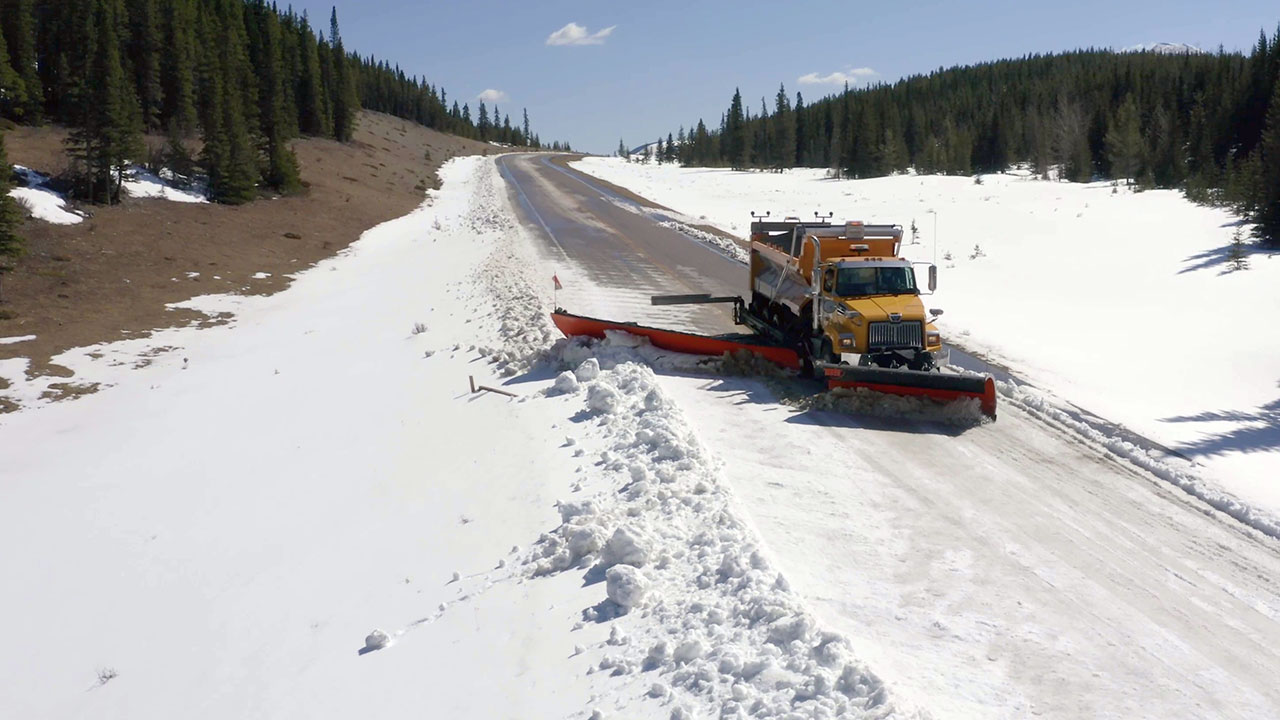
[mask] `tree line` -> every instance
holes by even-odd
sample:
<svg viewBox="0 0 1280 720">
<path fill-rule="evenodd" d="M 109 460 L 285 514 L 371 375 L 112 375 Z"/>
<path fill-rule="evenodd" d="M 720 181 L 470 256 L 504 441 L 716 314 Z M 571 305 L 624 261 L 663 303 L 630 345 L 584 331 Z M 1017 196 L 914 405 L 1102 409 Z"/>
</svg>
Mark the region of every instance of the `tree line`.
<svg viewBox="0 0 1280 720">
<path fill-rule="evenodd" d="M 1090 50 L 1026 57 L 946 69 L 831 95 L 806 105 L 801 92 L 792 99 L 783 87 L 754 113 L 737 90 L 718 125 L 709 129 L 702 119 L 659 141 L 654 153 L 661 162 L 741 168 L 825 167 L 852 178 L 875 177 L 914 168 L 923 173 L 965 174 L 1002 171 L 1016 163 L 1027 163 L 1046 177 L 1056 167 L 1065 179 L 1084 182 L 1099 176 L 1134 181 L 1145 187 L 1180 188 L 1195 201 L 1230 205 L 1258 224 L 1257 235 L 1267 242 L 1280 245 L 1280 29 L 1271 39 L 1263 32 L 1250 53 L 1171 54 Z"/>
<path fill-rule="evenodd" d="M 480 105 L 479 118 L 472 120 L 469 107 L 448 109 L 444 89 L 344 48 L 335 7 L 326 33 L 313 29 L 309 18 L 263 0 L 0 0 L 0 116 L 22 124 L 59 123 L 73 128 L 67 150 L 84 168 L 77 194 L 94 202 L 117 202 L 123 165 L 143 153 L 142 132 L 167 134 L 174 165 L 207 173 L 211 200 L 236 204 L 255 198 L 259 184 L 283 193 L 299 188 L 298 167 L 288 142 L 302 135 L 350 141 L 360 107 L 389 113 L 433 128 L 483 140 L 540 146 L 525 115 L 517 125 Z M 184 141 L 197 137 L 201 140 L 199 157 L 187 157 Z"/>
</svg>

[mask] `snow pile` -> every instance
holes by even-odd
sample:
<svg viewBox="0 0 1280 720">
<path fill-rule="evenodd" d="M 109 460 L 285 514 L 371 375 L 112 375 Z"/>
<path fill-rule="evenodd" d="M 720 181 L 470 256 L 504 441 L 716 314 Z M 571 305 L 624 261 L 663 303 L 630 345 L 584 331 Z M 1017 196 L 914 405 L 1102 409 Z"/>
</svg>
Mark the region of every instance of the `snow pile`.
<svg viewBox="0 0 1280 720">
<path fill-rule="evenodd" d="M 606 485 L 596 497 L 560 503 L 561 525 L 535 542 L 524 566 L 535 577 L 577 570 L 589 584 L 603 581 L 598 604 L 583 612 L 584 623 L 615 623 L 595 670 L 623 678 L 651 672 L 649 696 L 671 705 L 671 717 L 692 717 L 691 708 L 700 705 L 709 716 L 763 718 L 822 717 L 881 718 L 895 713 L 881 681 L 858 663 L 843 637 L 823 630 L 756 545 L 752 531 L 736 515 L 716 463 L 693 434 L 681 411 L 666 398 L 652 369 L 639 363 L 600 361 L 598 374 L 592 359 L 584 359 L 576 376 L 587 388 L 577 396 L 583 418 L 604 448 L 595 464 Z M 578 348 L 561 346 L 560 351 L 577 357 Z"/>
<path fill-rule="evenodd" d="M 540 266 L 532 245 L 527 242 L 512 242 L 511 238 L 523 232 L 508 204 L 503 183 L 494 164 L 486 164 L 484 182 L 475 183 L 470 200 L 473 211 L 466 218 L 463 226 L 466 231 L 478 234 L 492 233 L 507 239 L 503 247 L 487 256 L 458 287 L 459 292 L 475 299 L 483 321 L 503 343 L 499 345 L 487 345 L 477 348 L 502 375 L 510 377 L 526 371 L 544 359 L 547 349 L 561 335 L 551 322 L 548 310 L 550 303 L 546 293 L 534 289 L 545 285 L 534 284 L 529 276 L 531 268 Z M 447 232 L 453 228 L 440 228 Z"/>
<path fill-rule="evenodd" d="M 47 187 L 50 178 L 28 168 L 16 165 L 12 167 L 24 186 L 11 189 L 9 193 L 34 219 L 54 224 L 67 225 L 78 224 L 84 220 L 83 216 L 67 208 L 67 200 L 65 196 Z"/>
<path fill-rule="evenodd" d="M 1280 254 L 1261 250 L 1248 236 L 1250 228 L 1225 209 L 1196 206 L 1173 190 L 1137 190 L 1103 181 L 1083 184 L 1041 181 L 1026 169 L 971 178 L 908 174 L 860 180 L 830 180 L 821 169 L 794 169 L 777 174 L 629 163 L 611 158 L 585 158 L 572 166 L 745 239 L 749 233 L 750 211 L 771 210 L 774 217 L 812 218 L 816 209 L 842 219 L 902 224 L 905 231 L 903 252 L 910 260 L 938 262 L 939 290 L 928 304 L 948 311 L 939 324 L 946 341 L 1003 366 L 1022 379 L 1192 459 L 1205 482 L 1249 505 L 1280 516 L 1280 458 L 1280 392 L 1276 385 L 1280 356 L 1280 325 L 1257 322 L 1256 314 L 1223 309 L 1273 307 L 1280 278 Z M 1204 352 L 1220 346 L 1222 338 L 1247 338 L 1229 349 L 1231 372 L 1205 371 Z M 1159 352 L 1159 361 L 1142 361 L 1144 338 L 1175 338 L 1172 351 Z M 1244 252 L 1250 268 L 1232 272 L 1230 258 L 1236 250 Z M 1239 231 L 1245 242 L 1233 251 L 1233 236 Z M 1106 257 L 1084 250 L 1104 247 Z"/>
<path fill-rule="evenodd" d="M 583 365 L 597 370 L 613 368 L 622 363 L 638 362 L 664 372 L 716 373 L 721 363 L 720 358 L 672 352 L 654 347 L 647 338 L 618 330 L 605 330 L 606 338 L 600 339 L 580 336 L 569 338 L 559 338 L 547 351 L 545 356 L 548 361 L 565 368 L 576 368 L 577 379 L 584 382 L 595 378 L 588 373 L 585 377 L 582 372 Z"/>
<path fill-rule="evenodd" d="M 191 203 L 207 203 L 208 199 L 199 187 L 188 189 L 179 186 L 173 173 L 162 169 L 158 175 L 142 167 L 130 165 L 124 172 L 123 190 L 130 197 L 162 199 L 176 202 Z"/>
<path fill-rule="evenodd" d="M 850 414 L 909 419 L 942 423 L 965 428 L 977 426 L 991 420 L 982 413 L 980 398 L 963 398 L 947 402 L 942 402 L 919 396 L 902 396 L 877 392 L 864 388 L 836 388 L 816 395 L 799 397 L 787 403 L 802 410 L 834 411 Z"/>
<path fill-rule="evenodd" d="M 785 377 L 787 373 L 782 367 L 763 357 L 747 350 L 739 350 L 725 353 L 720 359 L 719 370 L 722 374 L 732 376 L 753 376 L 774 378 Z"/>
</svg>

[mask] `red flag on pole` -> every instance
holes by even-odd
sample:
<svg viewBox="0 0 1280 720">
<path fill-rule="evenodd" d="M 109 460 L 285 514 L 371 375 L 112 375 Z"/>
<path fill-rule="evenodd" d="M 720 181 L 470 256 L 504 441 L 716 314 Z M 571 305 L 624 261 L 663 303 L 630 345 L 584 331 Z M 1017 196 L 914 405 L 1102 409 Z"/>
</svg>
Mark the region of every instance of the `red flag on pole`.
<svg viewBox="0 0 1280 720">
<path fill-rule="evenodd" d="M 558 290 L 562 289 L 562 285 L 558 278 L 557 274 L 553 274 L 553 281 L 554 289 L 558 291 Z"/>
</svg>

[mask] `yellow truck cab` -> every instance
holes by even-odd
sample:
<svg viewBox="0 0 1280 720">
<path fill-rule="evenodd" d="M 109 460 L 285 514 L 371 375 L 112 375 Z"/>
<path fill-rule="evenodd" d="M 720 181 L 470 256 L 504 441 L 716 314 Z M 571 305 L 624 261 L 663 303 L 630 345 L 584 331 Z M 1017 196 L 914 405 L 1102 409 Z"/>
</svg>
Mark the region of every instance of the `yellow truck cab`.
<svg viewBox="0 0 1280 720">
<path fill-rule="evenodd" d="M 942 311 L 925 309 L 915 269 L 919 265 L 927 266 L 927 293 L 936 288 L 936 266 L 912 263 L 899 256 L 903 228 L 897 225 L 866 225 L 858 221 L 835 224 L 824 222 L 809 223 L 791 219 L 781 222 L 753 221 L 750 266 L 752 294 L 749 309 L 786 342 L 800 347 L 816 362 L 835 364 L 850 362 L 857 365 L 929 371 L 947 362 L 939 333 L 933 321 Z"/>
</svg>

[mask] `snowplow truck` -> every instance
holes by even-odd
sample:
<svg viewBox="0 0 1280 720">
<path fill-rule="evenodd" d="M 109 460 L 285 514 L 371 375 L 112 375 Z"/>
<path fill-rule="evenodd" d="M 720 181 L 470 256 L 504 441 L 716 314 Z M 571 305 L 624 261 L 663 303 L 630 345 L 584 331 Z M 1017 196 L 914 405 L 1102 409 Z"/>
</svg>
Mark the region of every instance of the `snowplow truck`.
<svg viewBox="0 0 1280 720">
<path fill-rule="evenodd" d="M 708 355 L 747 351 L 782 366 L 825 380 L 827 388 L 859 388 L 901 396 L 924 396 L 944 403 L 969 397 L 979 400 L 983 414 L 996 417 L 996 386 L 992 376 L 937 371 L 950 361 L 933 321 L 942 311 L 926 309 L 920 296 L 937 288 L 936 265 L 910 262 L 900 257 L 902 226 L 800 221 L 792 218 L 777 223 L 756 218 L 751 227 L 749 275 L 750 300 L 737 295 L 715 296 L 705 293 L 651 297 L 653 305 L 732 303 L 734 321 L 753 330 L 751 335 L 703 335 L 577 315 L 557 307 L 551 318 L 566 336 L 606 337 L 611 330 L 647 337 L 654 346 L 677 352 Z M 925 289 L 919 286 L 916 267 L 927 268 Z"/>
<path fill-rule="evenodd" d="M 948 363 L 939 332 L 933 322 L 942 311 L 926 309 L 920 294 L 936 289 L 936 265 L 910 262 L 900 257 L 902 226 L 848 222 L 841 224 L 789 220 L 781 222 L 756 221 L 751 224 L 750 271 L 751 299 L 740 320 L 758 332 L 797 349 L 809 365 L 840 365 L 930 371 Z M 921 288 L 915 268 L 926 267 L 926 286 Z"/>
</svg>

